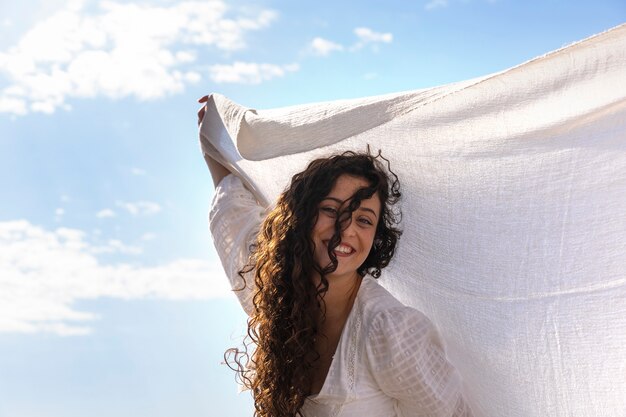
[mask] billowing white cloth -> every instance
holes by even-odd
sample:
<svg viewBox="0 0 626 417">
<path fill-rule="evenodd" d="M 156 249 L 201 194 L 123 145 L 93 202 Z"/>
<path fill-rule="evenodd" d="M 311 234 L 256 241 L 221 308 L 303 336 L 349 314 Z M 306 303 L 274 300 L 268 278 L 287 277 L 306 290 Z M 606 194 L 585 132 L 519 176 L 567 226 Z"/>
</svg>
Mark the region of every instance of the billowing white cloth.
<svg viewBox="0 0 626 417">
<path fill-rule="evenodd" d="M 626 415 L 626 24 L 503 72 L 468 81 L 419 91 L 261 111 L 246 109 L 216 94 L 209 99 L 201 129 L 201 147 L 236 171 L 263 202 L 273 201 L 290 180 L 312 158 L 345 150 L 381 149 L 400 178 L 403 192 L 403 234 L 398 253 L 387 272 L 381 283 L 401 301 L 424 312 L 440 331 L 448 357 L 466 381 L 467 398 L 476 415 L 518 417 L 572 416 L 581 417 L 622 417 Z"/>
</svg>

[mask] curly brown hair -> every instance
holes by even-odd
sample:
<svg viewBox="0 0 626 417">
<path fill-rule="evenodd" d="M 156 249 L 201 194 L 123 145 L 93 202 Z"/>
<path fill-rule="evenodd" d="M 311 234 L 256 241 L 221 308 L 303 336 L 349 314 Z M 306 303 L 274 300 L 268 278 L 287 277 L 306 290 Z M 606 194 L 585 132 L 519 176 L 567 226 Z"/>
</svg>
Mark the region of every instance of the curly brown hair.
<svg viewBox="0 0 626 417">
<path fill-rule="evenodd" d="M 320 355 L 316 352 L 314 342 L 318 332 L 318 318 L 325 313 L 324 295 L 329 288 L 325 275 L 335 270 L 338 264 L 334 250 L 340 242 L 342 225 L 359 206 L 361 201 L 377 193 L 381 202 L 381 212 L 372 248 L 365 261 L 357 270 L 361 277 L 368 273 L 377 279 L 393 257 L 401 232 L 397 227 L 401 218 L 400 212 L 393 207 L 401 197 L 398 178 L 390 169 L 389 161 L 380 154 L 372 155 L 368 149 L 366 153 L 348 152 L 312 161 L 305 170 L 293 176 L 290 185 L 279 197 L 275 207 L 267 216 L 262 224 L 255 243 L 251 248 L 250 262 L 239 273 L 245 284 L 244 275 L 253 272 L 256 291 L 253 299 L 254 311 L 248 321 L 248 336 L 255 349 L 250 356 L 248 350 L 230 349 L 225 354 L 226 363 L 236 371 L 241 382 L 253 392 L 256 417 L 292 417 L 300 415 L 299 411 L 311 389 L 312 371 Z M 370 186 L 358 190 L 352 197 L 348 206 L 337 217 L 334 234 L 327 245 L 331 264 L 322 267 L 314 261 L 314 244 L 311 238 L 312 231 L 317 221 L 320 203 L 331 191 L 337 179 L 344 174 L 365 179 Z M 321 280 L 317 286 L 313 279 L 314 274 L 319 274 Z M 380 160 L 386 161 L 386 168 Z"/>
</svg>

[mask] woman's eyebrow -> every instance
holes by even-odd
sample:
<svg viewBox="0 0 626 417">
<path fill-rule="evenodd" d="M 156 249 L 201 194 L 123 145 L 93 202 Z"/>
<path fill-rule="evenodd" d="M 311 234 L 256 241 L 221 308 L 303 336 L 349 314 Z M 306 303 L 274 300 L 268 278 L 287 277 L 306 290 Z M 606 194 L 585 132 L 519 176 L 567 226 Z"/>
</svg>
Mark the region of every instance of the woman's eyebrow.
<svg viewBox="0 0 626 417">
<path fill-rule="evenodd" d="M 379 218 L 378 217 L 375 211 L 372 209 L 365 207 L 361 206 L 356 210 L 362 210 L 370 212 L 374 215 L 375 218 Z M 322 201 L 327 200 L 331 200 L 336 202 L 339 204 L 343 204 L 344 202 L 343 200 L 333 197 L 327 197 L 322 200 Z"/>
<path fill-rule="evenodd" d="M 358 210 L 362 210 L 370 212 L 374 215 L 375 219 L 376 218 L 378 217 L 374 210 L 366 207 L 362 207 L 362 206 L 357 209 Z"/>
</svg>

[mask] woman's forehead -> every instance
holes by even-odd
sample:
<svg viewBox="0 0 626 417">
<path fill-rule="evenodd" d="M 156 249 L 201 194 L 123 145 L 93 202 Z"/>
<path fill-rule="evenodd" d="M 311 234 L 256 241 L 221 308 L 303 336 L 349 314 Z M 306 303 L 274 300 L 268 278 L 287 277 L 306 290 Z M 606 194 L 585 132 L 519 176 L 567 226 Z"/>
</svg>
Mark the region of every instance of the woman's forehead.
<svg viewBox="0 0 626 417">
<path fill-rule="evenodd" d="M 353 195 L 358 189 L 363 188 L 370 186 L 370 183 L 364 178 L 350 175 L 346 174 L 342 174 L 342 175 L 338 177 L 329 195 L 340 194 L 347 195 L 347 197 Z"/>
<path fill-rule="evenodd" d="M 325 199 L 331 200 L 341 204 L 350 199 L 360 189 L 370 186 L 370 183 L 364 178 L 344 174 L 338 178 L 329 194 Z M 361 200 L 361 206 L 379 210 L 380 204 L 380 200 L 378 193 L 374 193 L 370 198 Z"/>
</svg>

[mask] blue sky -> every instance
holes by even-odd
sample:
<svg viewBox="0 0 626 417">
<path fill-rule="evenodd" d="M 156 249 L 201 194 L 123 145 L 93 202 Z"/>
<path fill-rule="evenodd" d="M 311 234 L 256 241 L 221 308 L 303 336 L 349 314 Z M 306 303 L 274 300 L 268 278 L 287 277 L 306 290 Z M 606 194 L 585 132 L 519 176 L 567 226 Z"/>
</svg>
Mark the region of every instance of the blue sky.
<svg viewBox="0 0 626 417">
<path fill-rule="evenodd" d="M 625 22 L 626 4 L 622 1 L 532 1 L 480 0 L 296 2 L 292 1 L 46 1 L 0 2 L 0 277 L 0 417 L 149 416 L 252 416 L 250 396 L 237 393 L 233 372 L 220 363 L 225 349 L 239 344 L 246 319 L 226 285 L 206 227 L 207 210 L 213 187 L 198 148 L 195 98 L 216 91 L 250 107 L 265 108 L 372 95 L 430 87 L 496 72 Z"/>
</svg>

